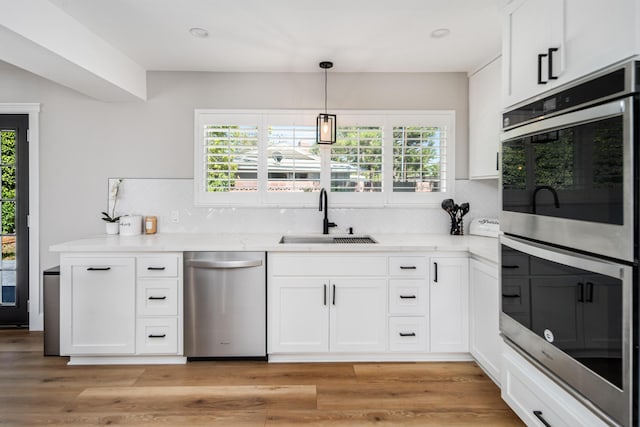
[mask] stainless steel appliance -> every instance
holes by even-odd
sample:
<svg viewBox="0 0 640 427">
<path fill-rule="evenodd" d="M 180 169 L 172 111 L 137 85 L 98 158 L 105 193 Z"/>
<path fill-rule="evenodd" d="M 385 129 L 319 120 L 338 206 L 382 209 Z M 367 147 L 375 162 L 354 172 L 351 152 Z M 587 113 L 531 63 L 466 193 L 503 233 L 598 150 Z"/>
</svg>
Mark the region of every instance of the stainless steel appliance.
<svg viewBox="0 0 640 427">
<path fill-rule="evenodd" d="M 638 282 L 638 122 L 637 118 L 639 62 L 632 61 L 600 72 L 550 93 L 546 97 L 522 103 L 503 115 L 501 186 L 502 198 L 501 227 L 501 283 L 502 297 L 500 327 L 504 337 L 557 382 L 607 420 L 626 426 L 638 425 Z"/>
<path fill-rule="evenodd" d="M 266 258 L 264 252 L 184 252 L 184 346 L 185 356 L 189 358 L 225 358 L 229 357 L 246 358 L 266 358 Z"/>
</svg>

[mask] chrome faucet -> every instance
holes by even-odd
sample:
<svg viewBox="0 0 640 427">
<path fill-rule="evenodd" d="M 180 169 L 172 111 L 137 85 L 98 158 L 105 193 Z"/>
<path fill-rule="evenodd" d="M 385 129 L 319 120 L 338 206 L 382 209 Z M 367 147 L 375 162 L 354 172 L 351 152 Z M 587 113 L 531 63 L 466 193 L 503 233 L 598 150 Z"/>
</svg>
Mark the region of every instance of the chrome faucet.
<svg viewBox="0 0 640 427">
<path fill-rule="evenodd" d="M 328 217 L 328 207 L 327 192 L 323 187 L 320 192 L 319 205 L 319 211 L 323 211 L 323 206 L 324 208 L 323 230 L 323 234 L 329 234 L 329 227 L 335 227 L 338 225 L 332 222 L 329 222 Z M 322 202 L 324 197 L 324 203 Z"/>
<path fill-rule="evenodd" d="M 542 190 L 547 190 L 551 192 L 553 196 L 555 208 L 559 208 L 559 199 L 557 193 L 557 191 L 552 187 L 547 185 L 543 185 L 541 186 L 537 186 L 533 192 L 532 197 L 532 213 L 535 214 L 537 213 L 537 205 L 536 200 L 538 192 Z"/>
</svg>

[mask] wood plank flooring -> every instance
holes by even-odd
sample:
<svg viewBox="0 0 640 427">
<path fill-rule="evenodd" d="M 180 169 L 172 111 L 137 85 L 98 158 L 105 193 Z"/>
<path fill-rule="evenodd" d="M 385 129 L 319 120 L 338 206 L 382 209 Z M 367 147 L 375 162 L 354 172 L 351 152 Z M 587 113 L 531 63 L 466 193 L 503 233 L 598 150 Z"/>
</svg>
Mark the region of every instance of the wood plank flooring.
<svg viewBox="0 0 640 427">
<path fill-rule="evenodd" d="M 520 426 L 524 425 L 501 399 L 499 390 L 475 363 L 371 363 L 271 364 L 264 362 L 196 362 L 175 366 L 66 366 L 67 358 L 42 356 L 42 333 L 19 330 L 0 329 L 0 426 L 39 426 L 44 425 L 207 426 L 371 426 Z"/>
</svg>

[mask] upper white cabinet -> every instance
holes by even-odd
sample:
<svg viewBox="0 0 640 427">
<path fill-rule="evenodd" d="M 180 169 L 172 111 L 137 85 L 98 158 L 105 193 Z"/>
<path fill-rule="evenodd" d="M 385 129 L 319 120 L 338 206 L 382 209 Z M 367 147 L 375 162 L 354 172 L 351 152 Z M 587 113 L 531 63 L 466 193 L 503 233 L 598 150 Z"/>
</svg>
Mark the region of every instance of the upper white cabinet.
<svg viewBox="0 0 640 427">
<path fill-rule="evenodd" d="M 638 52 L 638 2 L 634 0 L 614 0 L 610 1 L 592 0 L 514 0 L 506 6 L 503 25 L 503 106 L 509 106 L 538 95 L 548 90 L 629 57 Z"/>
<path fill-rule="evenodd" d="M 501 127 L 501 58 L 497 58 L 473 74 L 469 78 L 469 179 L 498 179 L 499 161 L 499 135 Z"/>
</svg>

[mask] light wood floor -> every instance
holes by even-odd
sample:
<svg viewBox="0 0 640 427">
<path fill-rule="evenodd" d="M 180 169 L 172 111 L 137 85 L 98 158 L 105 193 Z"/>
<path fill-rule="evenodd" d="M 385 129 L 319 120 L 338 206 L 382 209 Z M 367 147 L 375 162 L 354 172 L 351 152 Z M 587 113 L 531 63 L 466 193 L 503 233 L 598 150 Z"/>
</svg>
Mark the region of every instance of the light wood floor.
<svg viewBox="0 0 640 427">
<path fill-rule="evenodd" d="M 0 426 L 51 425 L 152 425 L 173 426 L 196 425 L 237 426 L 285 426 L 289 425 L 342 426 L 376 425 L 385 426 L 523 426 L 521 422 L 501 399 L 499 390 L 475 363 L 374 363 L 270 364 L 263 362 L 193 362 L 178 366 L 66 366 L 67 358 L 42 356 L 42 333 L 17 330 L 0 330 Z"/>
</svg>

